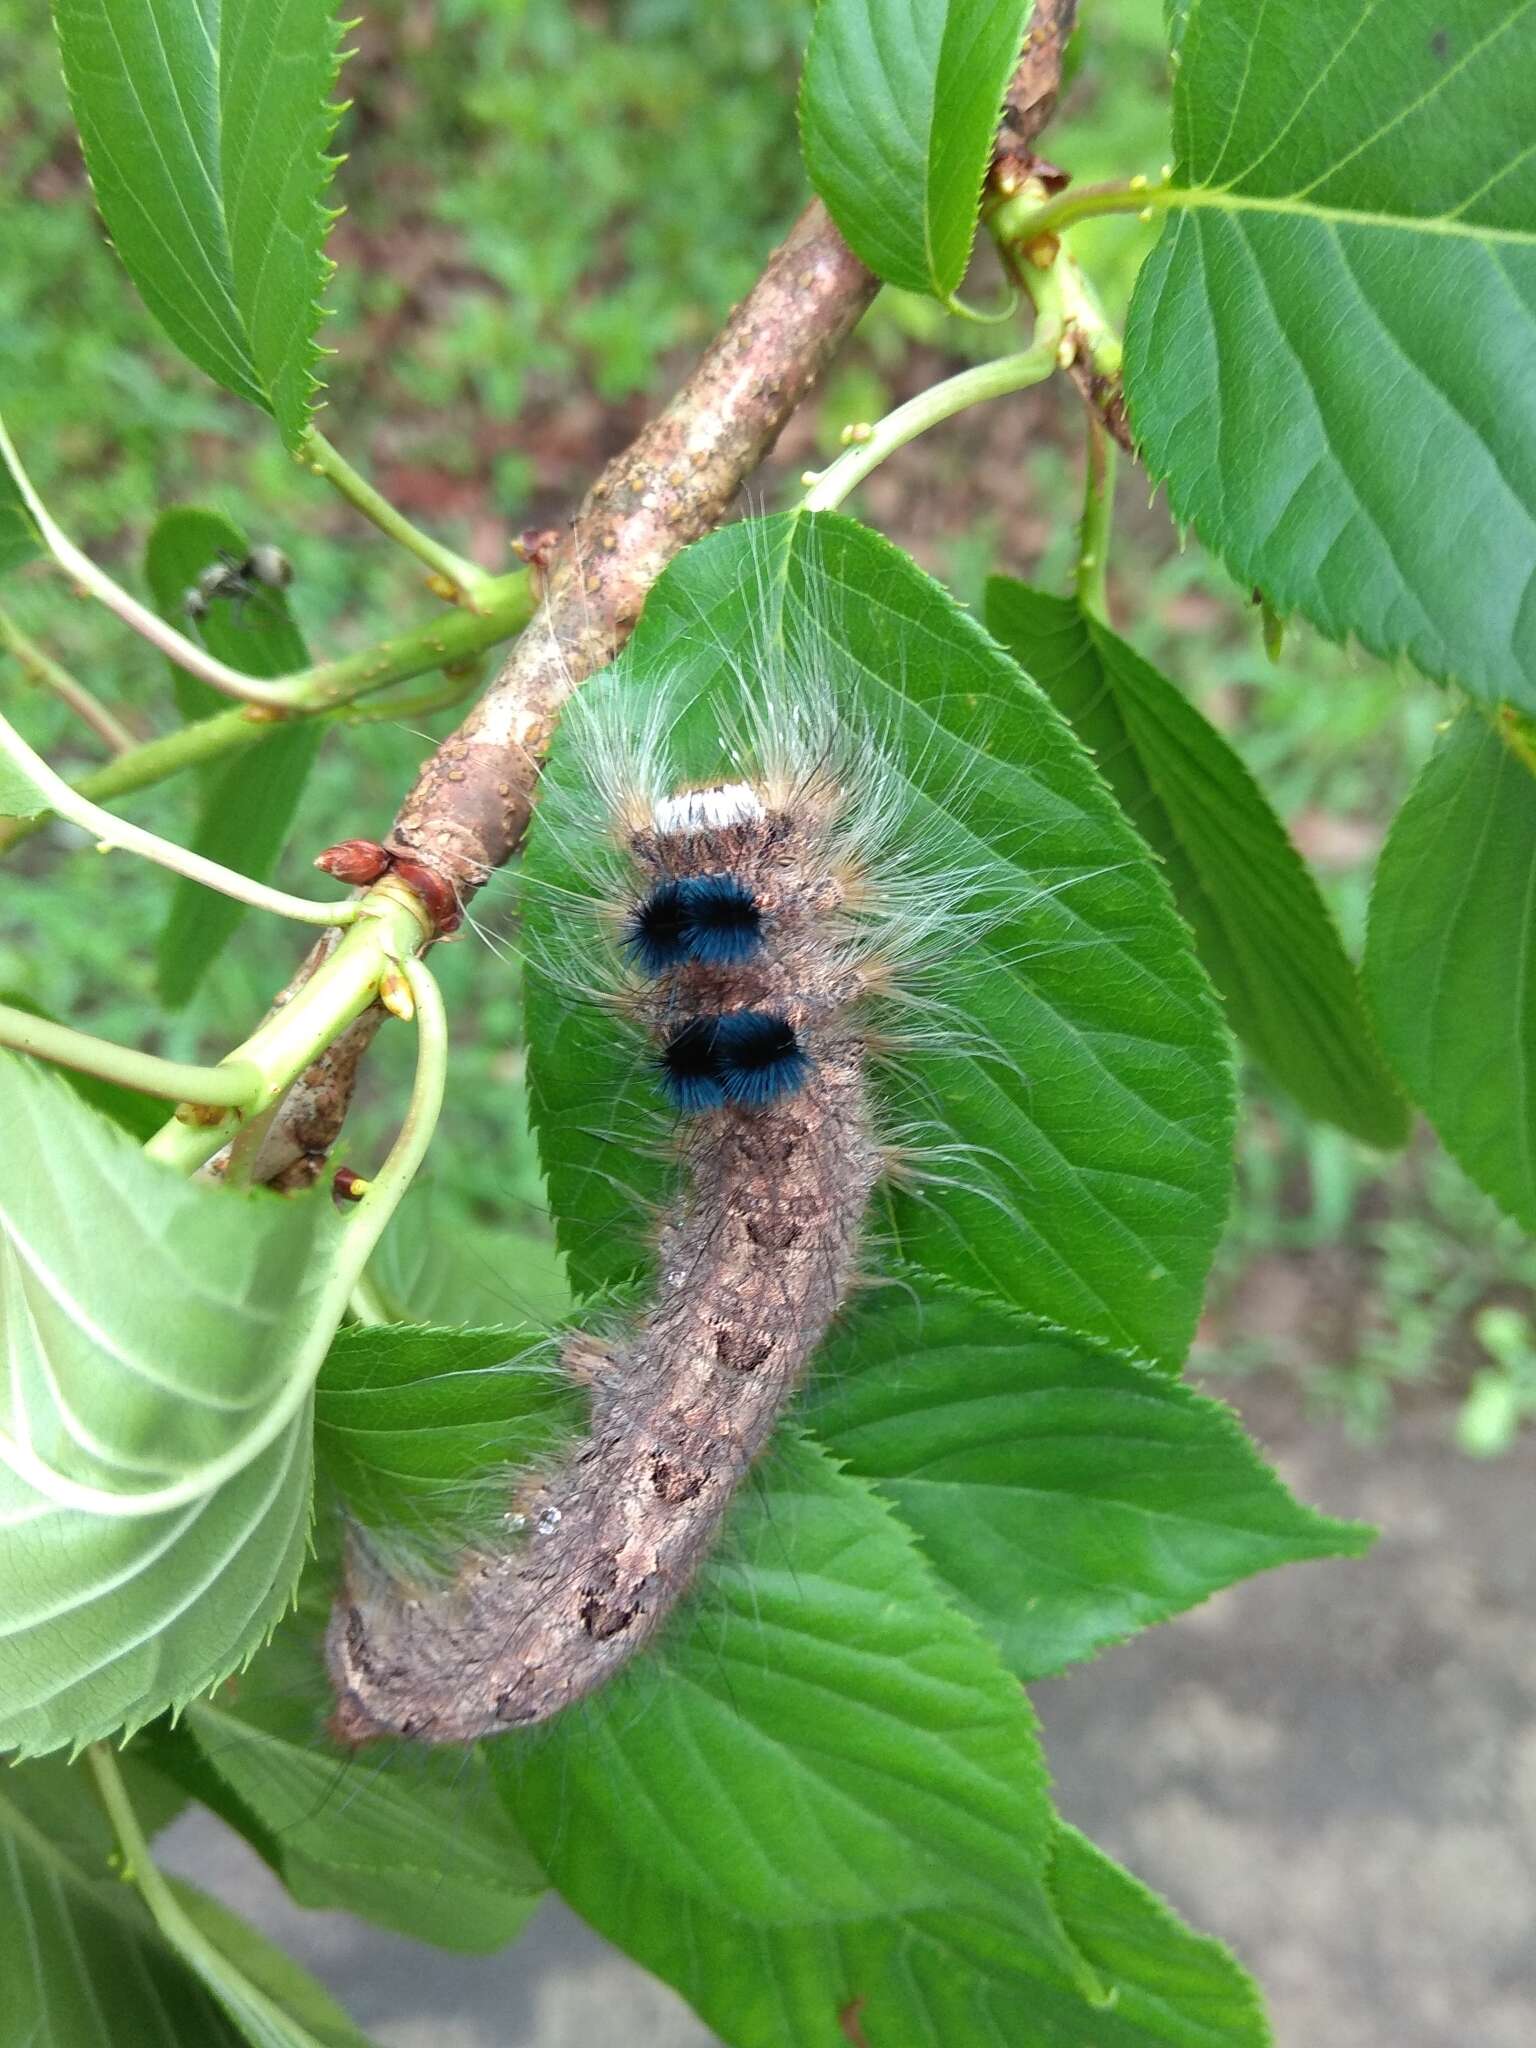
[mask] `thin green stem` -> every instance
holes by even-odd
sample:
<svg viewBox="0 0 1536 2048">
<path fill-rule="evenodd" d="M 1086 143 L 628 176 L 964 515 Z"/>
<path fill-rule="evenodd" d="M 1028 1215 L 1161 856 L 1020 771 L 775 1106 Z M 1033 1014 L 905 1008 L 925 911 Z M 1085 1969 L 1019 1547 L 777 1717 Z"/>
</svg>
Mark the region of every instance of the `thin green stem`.
<svg viewBox="0 0 1536 2048">
<path fill-rule="evenodd" d="M 1075 574 L 1075 594 L 1083 611 L 1108 623 L 1106 571 L 1113 523 L 1113 503 L 1117 453 L 1114 442 L 1094 413 L 1087 413 L 1087 444 L 1085 490 Z"/>
<path fill-rule="evenodd" d="M 80 550 L 52 517 L 30 481 L 4 427 L 0 421 L 0 460 L 9 468 L 13 482 L 46 549 L 71 580 L 179 666 L 223 694 L 248 702 L 281 705 L 288 701 L 283 681 L 271 683 L 243 675 L 215 658 L 127 592 Z"/>
<path fill-rule="evenodd" d="M 236 1108 L 252 1101 L 262 1081 L 257 1068 L 242 1061 L 207 1067 L 171 1061 L 97 1038 L 74 1028 L 0 1004 L 0 1044 L 166 1100 Z"/>
<path fill-rule="evenodd" d="M 1042 202 L 1038 190 L 1023 192 L 999 206 L 990 218 L 993 230 L 1000 238 L 1025 245 L 1046 234 L 1056 234 L 1082 220 L 1114 214 L 1150 214 L 1176 205 L 1198 203 L 1196 194 L 1168 183 L 1153 184 L 1144 179 L 1072 188 Z"/>
<path fill-rule="evenodd" d="M 932 426 L 977 403 L 1042 382 L 1056 365 L 1057 334 L 1042 324 L 1030 349 L 974 367 L 932 386 L 876 422 L 825 471 L 810 479 L 802 507 L 811 511 L 836 509 L 865 477 L 888 456 Z"/>
<path fill-rule="evenodd" d="M 154 1862 L 113 1753 L 104 1742 L 89 1744 L 85 1752 L 87 1764 L 112 1827 L 123 1862 L 123 1876 L 149 1899 L 151 1892 L 164 1885 L 164 1880 Z M 169 1898 L 173 1910 L 179 1910 L 173 1898 Z"/>
<path fill-rule="evenodd" d="M 381 976 L 418 946 L 426 935 L 422 914 L 413 897 L 386 878 L 355 906 L 356 918 L 335 949 L 285 1005 L 274 1011 L 228 1058 L 255 1066 L 261 1077 L 261 1087 L 248 1109 L 257 1116 L 280 1098 L 303 1070 L 375 999 Z M 234 1111 L 216 1120 L 193 1125 L 173 1118 L 145 1145 L 146 1154 L 187 1173 L 195 1171 L 237 1133 L 244 1119 Z"/>
<path fill-rule="evenodd" d="M 84 798 L 53 771 L 4 718 L 0 716 L 0 755 L 12 761 L 57 815 L 93 834 L 104 852 L 121 848 L 246 904 L 306 924 L 329 926 L 350 922 L 356 914 L 355 906 L 343 901 L 329 903 L 296 896 L 267 886 L 121 819 Z"/>
<path fill-rule="evenodd" d="M 0 459 L 8 465 L 28 513 L 54 561 L 83 589 L 183 669 L 226 696 L 279 711 L 313 711 L 435 668 L 451 666 L 518 630 L 533 612 L 532 576 L 524 569 L 499 578 L 474 570 L 473 610 L 458 609 L 371 648 L 279 678 L 254 679 L 220 661 L 135 599 L 83 553 L 54 521 L 31 484 L 0 421 Z"/>
<path fill-rule="evenodd" d="M 343 714 L 343 722 L 350 725 L 423 717 L 461 702 L 483 678 L 486 666 L 477 660 L 460 666 L 436 687 L 397 697 L 353 706 Z"/>
<path fill-rule="evenodd" d="M 295 457 L 303 466 L 328 480 L 349 503 L 388 537 L 421 560 L 452 585 L 455 593 L 477 600 L 482 588 L 493 580 L 488 573 L 420 531 L 372 485 L 312 426 L 306 433 Z"/>
<path fill-rule="evenodd" d="M 1065 353 L 1057 355 L 1064 368 L 1080 354 L 1085 355 L 1096 373 L 1107 378 L 1117 376 L 1123 364 L 1123 343 L 1105 314 L 1096 293 L 1069 250 L 1053 249 L 1050 261 L 1042 265 L 1034 260 L 1027 246 L 1009 239 L 1000 229 L 1001 211 L 990 216 L 1003 258 L 1033 301 L 1038 322 L 1055 334 Z"/>
<path fill-rule="evenodd" d="M 192 1919 L 154 1859 L 112 1749 L 100 1742 L 87 1746 L 85 1758 L 118 1845 L 125 1878 L 136 1887 L 158 1929 L 252 2040 L 286 2040 L 294 2038 L 293 2022 L 268 1995 L 260 1990 L 213 1944 Z"/>
<path fill-rule="evenodd" d="M 108 800 L 160 782 L 174 774 L 260 743 L 280 728 L 274 721 L 250 719 L 243 710 L 223 711 L 138 746 L 112 762 L 90 772 L 70 787 L 76 796 L 86 801 Z M 30 818 L 0 818 L 0 854 L 41 829 L 54 813 L 45 810 Z"/>
<path fill-rule="evenodd" d="M 519 631 L 532 615 L 535 603 L 533 579 L 529 570 L 518 570 L 501 577 L 484 579 L 477 593 L 475 610 L 452 609 L 383 642 L 284 679 L 287 708 L 303 712 L 319 710 L 433 670 L 455 667 Z"/>
<path fill-rule="evenodd" d="M 28 676 L 58 697 L 117 755 L 132 750 L 137 743 L 134 735 L 90 691 L 26 635 L 4 611 L 0 609 L 0 644 L 12 655 Z"/>
<path fill-rule="evenodd" d="M 293 716 L 356 716 L 349 708 L 358 697 L 438 668 L 458 670 L 496 642 L 511 637 L 527 620 L 533 608 L 532 580 L 524 570 L 488 583 L 480 598 L 487 608 L 477 613 L 452 611 L 364 652 L 306 670 L 291 680 L 306 686 L 291 708 Z M 245 708 L 220 712 L 141 745 L 81 778 L 74 793 L 87 801 L 109 800 L 157 783 L 188 768 L 228 756 L 271 736 L 273 721 Z M 378 717 L 413 716 L 455 700 L 473 686 L 473 674 L 456 680 L 456 688 L 378 708 Z M 0 854 L 39 828 L 46 818 L 0 820 Z"/>
</svg>

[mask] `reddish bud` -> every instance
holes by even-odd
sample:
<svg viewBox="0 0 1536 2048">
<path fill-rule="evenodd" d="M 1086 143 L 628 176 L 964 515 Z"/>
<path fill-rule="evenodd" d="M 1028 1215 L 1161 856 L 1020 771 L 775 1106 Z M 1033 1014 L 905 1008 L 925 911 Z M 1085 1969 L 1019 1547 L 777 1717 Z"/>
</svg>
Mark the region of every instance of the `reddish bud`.
<svg viewBox="0 0 1536 2048">
<path fill-rule="evenodd" d="M 333 1196 L 339 1201 L 359 1201 L 368 1191 L 370 1183 L 353 1169 L 343 1165 L 335 1171 L 332 1183 Z"/>
<path fill-rule="evenodd" d="M 314 858 L 313 866 L 350 885 L 364 885 L 376 880 L 390 867 L 389 856 L 379 843 L 363 839 L 349 839 L 330 847 Z"/>
</svg>

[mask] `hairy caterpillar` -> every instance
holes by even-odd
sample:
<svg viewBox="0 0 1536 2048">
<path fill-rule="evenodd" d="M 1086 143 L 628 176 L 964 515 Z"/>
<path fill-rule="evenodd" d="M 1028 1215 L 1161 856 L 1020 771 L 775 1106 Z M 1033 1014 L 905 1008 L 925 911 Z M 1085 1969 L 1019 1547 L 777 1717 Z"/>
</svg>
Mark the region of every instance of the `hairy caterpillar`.
<svg viewBox="0 0 1536 2048">
<path fill-rule="evenodd" d="M 837 523 L 810 536 L 773 522 L 788 577 L 752 588 L 739 536 L 703 543 L 654 594 L 641 629 L 650 671 L 609 674 L 573 698 L 561 733 L 567 770 L 540 804 L 540 830 L 563 856 L 546 864 L 542 986 L 562 991 L 542 1017 L 535 1044 L 562 1038 L 564 1141 L 590 1116 L 563 1198 L 568 1250 L 590 1288 L 634 1269 L 607 1241 L 629 1238 L 630 1172 L 651 1189 L 650 1171 L 612 1142 L 673 1118 L 678 1181 L 655 1226 L 651 1304 L 625 1327 L 567 1341 L 565 1365 L 590 1391 L 591 1431 L 567 1456 L 524 1480 L 512 1505 L 513 1539 L 466 1554 L 449 1580 L 406 1583 L 358 1539 L 328 1637 L 339 1733 L 458 1741 L 543 1720 L 590 1694 L 657 1632 L 716 1539 L 727 1505 L 857 1276 L 866 1207 L 887 1168 L 911 1186 L 891 1210 L 903 1258 L 1014 1300 L 1027 1274 L 1030 1306 L 1119 1338 L 1114 1273 L 1137 1273 L 1137 1324 L 1169 1325 L 1189 1312 L 1159 1254 L 1210 1224 L 1195 1178 L 1219 1082 L 1190 1128 L 1164 1114 L 1160 1065 L 1214 1030 L 1200 991 L 1182 987 L 1159 882 L 1039 699 L 968 620 L 947 614 L 936 630 L 917 574 Z M 1108 1085 L 1125 1111 L 1124 1139 L 1108 1172 L 1073 1167 Z M 857 550 L 868 614 L 856 623 L 817 615 L 819 595 L 852 596 Z M 1082 947 L 1116 971 L 1079 974 Z M 1163 1205 L 1149 1225 L 1142 1190 L 1152 1182 Z M 1054 1230 L 1075 1231 L 1073 1263 L 1063 1259 Z"/>
<path fill-rule="evenodd" d="M 879 1015 L 947 928 L 967 922 L 964 881 L 899 846 L 897 782 L 874 736 L 840 724 L 814 670 L 787 679 L 782 657 L 765 648 L 743 733 L 720 733 L 715 780 L 687 780 L 673 767 L 671 713 L 656 711 L 634 732 L 579 697 L 567 715 L 567 739 L 587 760 L 589 798 L 560 825 L 582 885 L 559 907 L 566 952 L 553 969 L 565 984 L 585 980 L 608 1027 L 634 1031 L 646 1092 L 675 1113 L 681 1185 L 658 1230 L 652 1305 L 614 1340 L 584 1334 L 565 1343 L 565 1367 L 590 1390 L 591 1433 L 559 1464 L 525 1480 L 513 1507 L 517 1538 L 504 1550 L 466 1555 L 450 1583 L 403 1586 L 364 1540 L 356 1537 L 328 1639 L 340 1734 L 354 1741 L 384 1732 L 455 1742 L 542 1720 L 589 1694 L 656 1632 L 713 1542 L 735 1487 L 765 1442 L 856 1275 L 864 1209 L 891 1155 L 875 1132 L 866 1071 L 869 1050 L 890 1040 Z"/>
<path fill-rule="evenodd" d="M 834 765 L 828 733 L 793 724 L 768 737 L 754 778 L 666 791 L 654 786 L 658 749 L 617 800 L 615 835 L 622 891 L 610 917 L 613 957 L 631 963 L 617 999 L 647 1033 L 657 1088 L 682 1115 L 683 1194 L 660 1230 L 656 1300 L 634 1327 L 612 1344 L 585 1337 L 566 1346 L 567 1366 L 591 1388 L 592 1432 L 565 1464 L 529 1483 L 516 1505 L 522 1540 L 504 1554 L 469 1557 L 452 1584 L 400 1597 L 386 1570 L 357 1542 L 330 1636 L 340 1732 L 354 1740 L 383 1731 L 452 1742 L 542 1720 L 591 1691 L 655 1632 L 711 1543 L 736 1484 L 766 1439 L 855 1275 L 861 1217 L 883 1164 L 867 1101 L 861 1004 L 890 971 L 870 948 L 869 878 L 850 850 L 849 827 L 862 810 Z"/>
</svg>

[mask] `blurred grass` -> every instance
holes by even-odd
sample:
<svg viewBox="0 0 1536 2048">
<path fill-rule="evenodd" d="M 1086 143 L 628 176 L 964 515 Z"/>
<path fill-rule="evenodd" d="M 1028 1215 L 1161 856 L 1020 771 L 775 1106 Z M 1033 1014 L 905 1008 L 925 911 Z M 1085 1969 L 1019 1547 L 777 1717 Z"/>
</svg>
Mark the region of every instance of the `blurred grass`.
<svg viewBox="0 0 1536 2048">
<path fill-rule="evenodd" d="M 519 530 L 559 519 L 744 291 L 806 190 L 794 142 L 793 100 L 811 0 L 378 0 L 357 33 L 343 130 L 326 432 L 414 518 L 494 569 Z M 421 614 L 421 575 L 285 457 L 261 418 L 210 388 L 169 350 L 121 277 L 90 208 L 42 0 L 0 0 L 0 150 L 12 188 L 0 267 L 0 388 L 17 443 L 67 527 L 131 585 L 156 510 L 175 499 L 206 503 L 288 551 L 298 568 L 293 605 L 316 652 L 339 653 Z M 1385 1428 L 1396 1390 L 1464 1379 L 1483 1360 L 1472 1331 L 1481 1304 L 1532 1306 L 1536 1255 L 1425 1139 L 1391 1162 L 1303 1120 L 1249 1076 L 1237 1208 L 1219 1265 L 1202 1364 L 1286 1363 L 1313 1397 L 1363 1432 Z M 1195 545 L 1185 550 L 1126 464 L 1110 579 L 1116 622 L 1233 739 L 1309 856 L 1355 949 L 1381 830 L 1429 747 L 1442 704 L 1431 687 L 1295 631 L 1275 667 L 1261 653 L 1256 614 Z M 179 1057 L 216 1056 L 251 1025 L 297 958 L 294 934 L 252 918 L 185 1014 L 166 1020 L 153 1004 L 154 946 L 170 883 L 59 828 L 11 855 L 0 888 L 0 982 L 91 1029 Z M 859 507 L 972 602 L 994 566 L 1065 587 L 1077 508 L 1081 426 L 1074 394 L 1055 388 L 969 416 L 899 456 L 867 486 Z M 478 934 L 434 955 L 456 1022 L 449 1100 L 430 1168 L 432 1229 L 472 1245 L 484 1286 L 519 1291 L 494 1270 L 507 1227 L 538 1217 L 541 1188 L 525 1120 L 509 875 L 477 902 Z M 1048 148 L 1081 181 L 1159 168 L 1167 153 L 1160 0 L 1085 0 L 1074 79 Z M 962 360 L 1012 345 L 1009 329 L 960 323 L 929 304 L 886 293 L 754 496 L 781 500 L 848 419 L 869 418 Z M 415 729 L 362 726 L 329 737 L 278 880 L 305 889 L 312 851 L 340 837 L 377 833 L 452 712 Z M 44 573 L 10 582 L 5 601 L 28 632 L 146 730 L 171 721 L 165 667 Z M 385 1142 L 403 1092 L 409 1035 L 385 1030 L 346 1146 L 363 1163 Z M 1086 224 L 1076 245 L 1118 317 L 1150 236 L 1133 220 Z M 0 697 L 58 766 L 84 769 L 94 744 L 7 668 Z M 131 813 L 172 836 L 190 829 L 191 790 L 171 784 L 132 800 Z M 1287 1327 L 1272 1329 L 1254 1289 L 1278 1271 L 1305 1277 Z M 966 295 L 994 304 L 1001 288 L 984 250 Z M 1347 1297 L 1338 1315 L 1314 1313 L 1320 1290 Z M 531 1291 L 548 1296 L 535 1246 Z"/>
</svg>

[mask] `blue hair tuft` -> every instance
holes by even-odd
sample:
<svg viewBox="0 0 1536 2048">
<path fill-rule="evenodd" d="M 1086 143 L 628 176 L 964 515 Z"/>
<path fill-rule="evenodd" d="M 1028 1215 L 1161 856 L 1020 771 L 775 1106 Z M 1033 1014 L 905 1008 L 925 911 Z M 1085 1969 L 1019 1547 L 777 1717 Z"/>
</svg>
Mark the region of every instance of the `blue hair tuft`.
<svg viewBox="0 0 1536 2048">
<path fill-rule="evenodd" d="M 686 1114 L 700 1114 L 729 1104 L 748 1109 L 763 1109 L 796 1092 L 807 1080 L 813 1066 L 794 1029 L 783 1016 L 767 1011 L 743 1010 L 689 1020 L 671 1035 L 657 1061 L 664 1089 L 676 1107 Z"/>
<path fill-rule="evenodd" d="M 663 1087 L 676 1108 L 687 1114 L 700 1114 L 722 1106 L 726 1095 L 716 1066 L 715 1045 L 717 1018 L 694 1018 L 672 1033 L 657 1059 Z"/>
<path fill-rule="evenodd" d="M 627 920 L 623 942 L 644 972 L 654 977 L 681 963 L 688 957 L 690 928 L 681 882 L 669 881 L 659 885 L 634 907 Z"/>
<path fill-rule="evenodd" d="M 717 1020 L 712 1051 L 723 1094 L 730 1103 L 749 1108 L 764 1108 L 800 1090 L 810 1075 L 812 1063 L 787 1019 L 773 1012 L 746 1010 L 725 1013 Z"/>
<path fill-rule="evenodd" d="M 762 917 L 751 887 L 730 873 L 712 873 L 684 879 L 678 885 L 686 928 L 686 944 L 690 960 L 708 966 L 736 965 L 751 956 L 762 943 Z"/>
<path fill-rule="evenodd" d="M 686 963 L 715 967 L 736 965 L 748 958 L 762 944 L 762 918 L 752 891 L 744 882 L 726 872 L 663 881 L 633 908 L 627 921 L 623 942 L 646 974 L 657 976 Z"/>
</svg>

